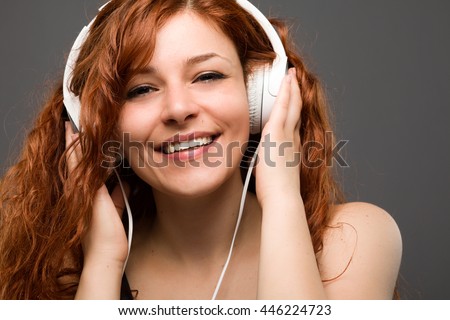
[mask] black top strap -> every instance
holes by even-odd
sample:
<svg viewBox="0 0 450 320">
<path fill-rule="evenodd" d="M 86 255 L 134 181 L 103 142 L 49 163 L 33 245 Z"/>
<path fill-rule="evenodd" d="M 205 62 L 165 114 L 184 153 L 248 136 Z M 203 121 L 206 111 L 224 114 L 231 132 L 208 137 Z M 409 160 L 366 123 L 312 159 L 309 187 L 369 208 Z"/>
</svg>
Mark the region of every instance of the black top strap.
<svg viewBox="0 0 450 320">
<path fill-rule="evenodd" d="M 123 300 L 134 300 L 134 298 L 127 279 L 125 273 L 122 278 L 121 292 L 120 299 Z"/>
</svg>

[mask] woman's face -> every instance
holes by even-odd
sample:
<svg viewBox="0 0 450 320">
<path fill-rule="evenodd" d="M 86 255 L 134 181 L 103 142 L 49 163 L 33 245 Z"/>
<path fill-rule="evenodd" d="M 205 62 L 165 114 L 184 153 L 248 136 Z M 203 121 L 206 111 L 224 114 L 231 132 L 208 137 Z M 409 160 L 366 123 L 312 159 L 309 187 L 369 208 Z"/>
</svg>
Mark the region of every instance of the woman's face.
<svg viewBox="0 0 450 320">
<path fill-rule="evenodd" d="M 191 12 L 183 12 L 172 17 L 157 34 L 154 54 L 149 65 L 134 76 L 127 86 L 127 100 L 121 113 L 119 128 L 122 135 L 125 154 L 133 170 L 145 181 L 157 190 L 167 194 L 190 197 L 200 196 L 216 190 L 233 176 L 240 174 L 239 166 L 242 156 L 242 147 L 248 139 L 249 129 L 249 120 L 247 96 L 243 71 L 237 52 L 231 40 L 224 35 L 220 30 Z"/>
</svg>

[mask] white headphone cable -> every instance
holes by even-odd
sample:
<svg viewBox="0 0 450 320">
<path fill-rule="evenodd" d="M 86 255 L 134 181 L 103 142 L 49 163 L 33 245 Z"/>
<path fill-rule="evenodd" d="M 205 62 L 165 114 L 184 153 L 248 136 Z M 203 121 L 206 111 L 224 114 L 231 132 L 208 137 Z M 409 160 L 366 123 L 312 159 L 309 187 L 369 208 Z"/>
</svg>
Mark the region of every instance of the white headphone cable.
<svg viewBox="0 0 450 320">
<path fill-rule="evenodd" d="M 243 213 L 247 191 L 251 176 L 257 158 L 258 150 L 257 148 L 252 158 L 247 172 L 240 203 L 240 206 L 235 228 L 230 247 L 227 259 L 222 270 L 221 274 L 217 283 L 211 300 L 215 300 L 219 291 L 232 256 L 234 245 L 237 235 Z M 126 259 L 123 270 L 124 274 L 128 259 L 130 254 L 132 241 L 133 231 L 133 220 L 132 215 L 127 196 L 118 172 L 114 168 L 114 171 L 118 179 L 119 185 L 121 189 L 122 193 L 128 216 L 128 251 Z"/>
<path fill-rule="evenodd" d="M 123 273 L 124 275 L 125 271 L 128 260 L 130 254 L 132 241 L 133 231 L 133 220 L 132 213 L 130 207 L 125 190 L 119 175 L 116 169 L 114 169 L 114 171 L 118 179 L 119 185 L 122 192 L 123 197 L 128 217 L 128 251 L 127 255 L 123 269 Z"/>
<path fill-rule="evenodd" d="M 241 198 L 239 211 L 236 224 L 229 251 L 227 259 L 223 267 L 221 274 L 217 283 L 211 300 L 215 300 L 217 296 L 224 278 L 226 272 L 230 261 L 232 256 L 235 240 L 236 239 L 243 212 L 248 187 L 251 176 L 256 160 L 259 148 L 257 148 L 251 160 L 247 173 L 245 181 Z"/>
</svg>

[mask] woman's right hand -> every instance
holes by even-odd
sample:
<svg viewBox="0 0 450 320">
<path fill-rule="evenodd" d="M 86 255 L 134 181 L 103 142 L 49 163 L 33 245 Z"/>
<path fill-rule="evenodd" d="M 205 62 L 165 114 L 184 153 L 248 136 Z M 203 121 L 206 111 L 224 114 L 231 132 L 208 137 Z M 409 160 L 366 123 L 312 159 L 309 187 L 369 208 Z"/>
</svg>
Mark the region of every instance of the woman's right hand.
<svg viewBox="0 0 450 320">
<path fill-rule="evenodd" d="M 103 185 L 96 193 L 93 205 L 92 219 L 87 232 L 82 239 L 82 244 L 85 264 L 94 261 L 103 261 L 112 263 L 123 269 L 128 253 L 128 243 L 124 228 L 121 220 L 121 216 L 124 208 L 123 196 L 119 186 L 116 186 L 112 194 L 110 196 L 105 185 Z"/>
<path fill-rule="evenodd" d="M 87 231 L 82 240 L 82 245 L 84 257 L 84 265 L 77 293 L 76 298 L 87 299 L 118 299 L 120 292 L 120 284 L 124 267 L 128 253 L 128 244 L 126 234 L 122 223 L 121 218 L 125 205 L 122 192 L 118 184 L 110 195 L 105 185 L 102 185 L 96 192 L 93 204 L 91 221 Z M 82 156 L 81 147 L 77 142 L 78 134 L 74 134 L 70 123 L 66 121 L 66 148 L 68 149 L 67 158 L 69 173 L 74 169 L 79 162 Z M 126 184 L 123 188 L 128 192 Z"/>
</svg>

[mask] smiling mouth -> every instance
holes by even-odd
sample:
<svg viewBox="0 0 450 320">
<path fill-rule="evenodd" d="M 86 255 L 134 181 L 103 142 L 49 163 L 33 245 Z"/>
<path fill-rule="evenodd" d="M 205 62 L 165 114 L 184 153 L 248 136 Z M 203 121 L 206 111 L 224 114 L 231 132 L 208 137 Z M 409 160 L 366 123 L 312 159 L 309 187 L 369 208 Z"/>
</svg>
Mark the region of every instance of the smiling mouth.
<svg viewBox="0 0 450 320">
<path fill-rule="evenodd" d="M 161 151 L 165 154 L 173 154 L 179 152 L 188 150 L 192 150 L 209 145 L 214 141 L 216 140 L 217 136 L 214 135 L 212 136 L 195 138 L 191 140 L 182 142 L 180 141 L 174 142 L 170 142 L 166 143 L 162 146 Z"/>
</svg>

